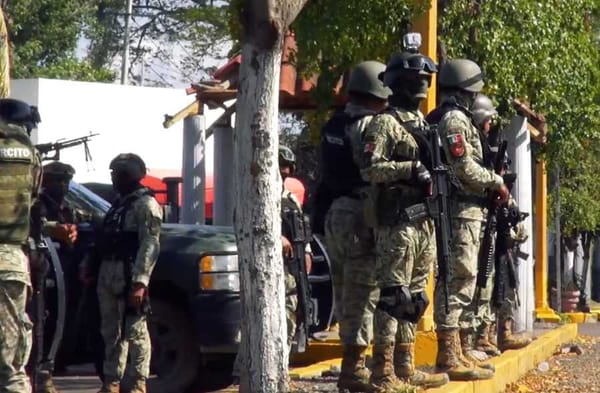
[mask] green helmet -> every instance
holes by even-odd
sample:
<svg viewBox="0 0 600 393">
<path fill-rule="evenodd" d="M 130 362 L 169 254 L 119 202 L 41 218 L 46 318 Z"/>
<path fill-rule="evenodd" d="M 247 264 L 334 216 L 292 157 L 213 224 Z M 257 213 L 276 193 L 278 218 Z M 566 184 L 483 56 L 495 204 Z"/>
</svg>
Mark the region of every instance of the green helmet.
<svg viewBox="0 0 600 393">
<path fill-rule="evenodd" d="M 479 92 L 484 87 L 482 69 L 474 62 L 467 59 L 451 59 L 442 65 L 439 75 L 439 86 L 446 88 L 455 88 L 470 92 Z"/>
<path fill-rule="evenodd" d="M 383 74 L 383 82 L 385 86 L 393 87 L 404 77 L 410 73 L 417 73 L 421 75 L 430 75 L 437 72 L 437 67 L 432 59 L 419 53 L 405 51 L 394 54 L 388 62 L 384 73 Z"/>
<path fill-rule="evenodd" d="M 368 94 L 384 100 L 392 93 L 390 89 L 384 86 L 382 82 L 379 78 L 379 75 L 385 71 L 386 66 L 382 63 L 375 61 L 364 61 L 355 66 L 351 73 L 347 87 L 348 93 L 355 93 Z"/>
<path fill-rule="evenodd" d="M 55 161 L 43 166 L 43 176 L 49 176 L 59 178 L 64 178 L 71 179 L 75 173 L 75 169 L 71 165 L 63 163 L 58 161 Z"/>
<path fill-rule="evenodd" d="M 116 172 L 122 172 L 126 173 L 133 179 L 137 181 L 141 180 L 146 174 L 146 167 L 144 161 L 138 155 L 131 153 L 122 153 L 115 157 L 111 162 L 109 166 L 109 170 Z"/>
<path fill-rule="evenodd" d="M 278 155 L 280 164 L 284 164 L 293 165 L 296 163 L 296 159 L 295 155 L 289 147 L 282 145 L 279 146 L 279 151 Z"/>
<path fill-rule="evenodd" d="M 493 117 L 497 112 L 491 99 L 487 96 L 482 94 L 478 94 L 474 101 L 473 105 L 471 106 L 472 118 L 475 125 L 480 126 L 487 120 Z"/>
</svg>

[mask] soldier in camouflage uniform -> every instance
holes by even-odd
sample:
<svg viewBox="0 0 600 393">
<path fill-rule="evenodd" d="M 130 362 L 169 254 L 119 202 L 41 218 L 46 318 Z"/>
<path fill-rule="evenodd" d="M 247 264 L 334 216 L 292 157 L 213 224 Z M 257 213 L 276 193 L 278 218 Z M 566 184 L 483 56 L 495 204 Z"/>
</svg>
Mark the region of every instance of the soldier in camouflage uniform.
<svg viewBox="0 0 600 393">
<path fill-rule="evenodd" d="M 151 275 L 159 254 L 159 238 L 162 220 L 162 211 L 151 191 L 141 185 L 140 181 L 146 174 L 145 164 L 139 156 L 130 153 L 119 155 L 111 161 L 110 168 L 113 185 L 119 196 L 107 214 L 103 225 L 102 258 L 99 270 L 97 287 L 101 318 L 101 332 L 105 343 L 104 380 L 100 393 L 118 393 L 129 355 L 134 379 L 133 393 L 145 393 L 150 364 L 151 346 L 147 325 L 146 315 L 148 300 L 148 286 Z"/>
<path fill-rule="evenodd" d="M 501 354 L 497 345 L 496 312 L 500 323 L 500 333 L 498 337 L 503 351 L 507 349 L 518 349 L 530 344 L 528 339 L 512 335 L 512 312 L 516 303 L 515 292 L 511 290 L 505 293 L 506 297 L 501 299 L 502 305 L 498 310 L 492 308 L 492 294 L 494 286 L 494 277 L 495 273 L 492 269 L 488 284 L 480 292 L 480 305 L 477 311 L 474 301 L 461 316 L 462 344 L 463 352 L 469 352 L 475 349 L 492 356 Z M 482 138 L 489 144 L 489 154 L 488 167 L 492 169 L 499 142 L 498 130 L 492 133 L 492 121 L 497 112 L 490 98 L 480 93 L 475 99 L 472 109 L 472 117 L 473 123 L 482 134 Z M 527 237 L 524 226 L 521 222 L 516 229 L 511 231 L 512 241 L 521 242 L 525 241 Z M 508 277 L 502 277 L 503 282 L 508 282 Z M 514 205 L 515 201 L 511 198 L 509 203 Z"/>
<path fill-rule="evenodd" d="M 0 204 L 0 391 L 8 393 L 31 393 L 31 385 L 24 369 L 30 354 L 32 342 L 32 325 L 26 311 L 27 294 L 31 287 L 30 271 L 27 257 L 23 251 L 27 243 L 30 229 L 30 207 L 39 190 L 41 179 L 41 163 L 39 155 L 30 140 L 29 134 L 40 120 L 37 108 L 31 107 L 23 102 L 10 99 L 0 99 L 0 179 L 2 186 L 2 197 Z"/>
<path fill-rule="evenodd" d="M 439 85 L 442 96 L 442 104 L 427 117 L 431 123 L 439 123 L 438 129 L 445 154 L 451 168 L 464 187 L 460 190 L 456 191 L 451 202 L 452 222 L 452 234 L 449 264 L 450 276 L 448 280 L 448 311 L 445 306 L 444 292 L 441 281 L 436 285 L 434 314 L 438 341 L 438 350 L 436 364 L 438 370 L 447 372 L 452 380 L 467 380 L 488 379 L 493 377 L 493 366 L 479 363 L 468 358 L 462 352 L 460 343 L 459 322 L 464 309 L 471 304 L 474 297 L 481 229 L 488 192 L 494 192 L 500 204 L 508 202 L 509 192 L 501 177 L 485 167 L 483 160 L 482 139 L 479 132 L 472 123 L 471 110 L 476 95 L 483 88 L 482 71 L 476 63 L 465 59 L 453 59 L 444 64 L 439 74 Z"/>
<path fill-rule="evenodd" d="M 463 353 L 468 357 L 480 357 L 474 350 L 485 353 L 491 356 L 496 356 L 500 354 L 499 350 L 495 344 L 496 340 L 490 340 L 491 332 L 495 332 L 495 314 L 491 307 L 492 295 L 494 283 L 494 273 L 492 264 L 492 270 L 487 286 L 480 291 L 479 307 L 477 308 L 476 302 L 472 302 L 461 315 L 460 325 L 461 331 L 461 344 Z M 474 101 L 471 111 L 472 115 L 472 121 L 475 126 L 482 134 L 482 139 L 484 150 L 488 148 L 491 153 L 497 152 L 497 142 L 493 146 L 489 142 L 489 135 L 493 118 L 497 112 L 490 98 L 482 94 L 478 94 Z M 486 164 L 487 168 L 493 168 L 493 163 L 492 154 L 488 154 L 490 158 Z M 484 226 L 482 226 L 482 235 L 484 230 Z"/>
<path fill-rule="evenodd" d="M 379 295 L 375 279 L 375 247 L 373 231 L 364 221 L 363 200 L 368 184 L 361 179 L 359 167 L 362 148 L 363 133 L 372 118 L 387 106 L 387 98 L 391 93 L 378 77 L 385 69 L 385 64 L 374 61 L 367 61 L 359 64 L 352 71 L 347 88 L 350 101 L 341 112 L 336 113 L 323 128 L 322 143 L 324 175 L 323 180 L 334 193 L 335 198 L 325 218 L 325 238 L 332 265 L 332 279 L 335 299 L 336 317 L 340 326 L 340 337 L 343 347 L 342 367 L 337 387 L 353 392 L 362 392 L 370 389 L 369 380 L 370 374 L 365 365 L 365 353 L 372 336 L 373 315 Z"/>
<path fill-rule="evenodd" d="M 431 191 L 432 182 L 430 173 L 426 166 L 432 162 L 422 162 L 425 152 L 417 143 L 418 128 L 424 124 L 423 116 L 419 109 L 419 103 L 426 97 L 432 75 L 438 69 L 431 59 L 415 52 L 406 51 L 392 56 L 382 76 L 384 84 L 394 92 L 389 98 L 390 107 L 370 122 L 364 135 L 362 173 L 364 179 L 376 185 L 378 192 L 376 200 L 376 278 L 381 291 L 381 296 L 375 313 L 372 382 L 379 391 L 392 391 L 405 383 L 425 387 L 441 386 L 448 382 L 448 376 L 444 374 L 431 375 L 415 369 L 415 325 L 422 316 L 429 302 L 425 292 L 429 276 L 434 266 L 436 251 L 434 225 L 427 211 L 425 202 Z M 408 210 L 419 211 L 416 215 L 407 215 Z"/>
</svg>

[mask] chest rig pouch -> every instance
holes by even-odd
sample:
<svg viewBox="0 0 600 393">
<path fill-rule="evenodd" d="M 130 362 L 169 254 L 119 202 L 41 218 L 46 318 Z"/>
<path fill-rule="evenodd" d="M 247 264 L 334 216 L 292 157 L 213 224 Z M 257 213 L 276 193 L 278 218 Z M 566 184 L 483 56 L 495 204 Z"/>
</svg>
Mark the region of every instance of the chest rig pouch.
<svg viewBox="0 0 600 393">
<path fill-rule="evenodd" d="M 138 231 L 125 230 L 125 218 L 133 203 L 145 195 L 154 195 L 149 189 L 144 189 L 133 193 L 122 199 L 117 200 L 107 213 L 104 220 L 102 233 L 101 250 L 103 259 L 111 259 L 128 264 L 134 262 L 139 248 Z"/>
<path fill-rule="evenodd" d="M 0 184 L 3 184 L 0 188 L 0 242 L 12 244 L 25 244 L 29 235 L 30 221 L 30 211 L 34 181 L 33 169 L 36 164 L 34 147 L 23 129 L 0 129 Z"/>
<path fill-rule="evenodd" d="M 422 186 L 405 179 L 389 184 L 379 184 L 377 219 L 379 224 L 385 226 L 397 225 L 402 222 L 416 223 L 430 217 L 426 203 L 426 193 Z M 420 160 L 431 172 L 432 165 L 431 152 L 427 139 L 418 132 L 421 126 L 418 120 L 389 107 L 385 112 L 393 116 L 396 120 L 414 139 L 417 145 L 413 148 L 401 149 L 397 145 L 392 159 L 399 162 Z"/>
</svg>

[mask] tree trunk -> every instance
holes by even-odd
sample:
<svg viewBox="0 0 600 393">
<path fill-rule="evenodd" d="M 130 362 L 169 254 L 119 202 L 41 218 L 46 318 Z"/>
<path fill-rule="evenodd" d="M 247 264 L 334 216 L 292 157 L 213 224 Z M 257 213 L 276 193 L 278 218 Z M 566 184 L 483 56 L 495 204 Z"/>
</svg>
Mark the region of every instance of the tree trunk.
<svg viewBox="0 0 600 393">
<path fill-rule="evenodd" d="M 280 72 L 283 36 L 291 22 L 307 0 L 248 0 L 243 3 L 242 18 L 244 33 L 237 102 L 236 127 L 234 136 L 235 150 L 235 202 L 234 225 L 238 248 L 241 288 L 242 317 L 241 378 L 240 392 L 253 393 L 273 393 L 288 392 L 287 377 L 288 355 L 284 302 L 283 264 L 281 250 L 280 198 L 282 186 L 278 168 L 278 112 Z"/>
</svg>

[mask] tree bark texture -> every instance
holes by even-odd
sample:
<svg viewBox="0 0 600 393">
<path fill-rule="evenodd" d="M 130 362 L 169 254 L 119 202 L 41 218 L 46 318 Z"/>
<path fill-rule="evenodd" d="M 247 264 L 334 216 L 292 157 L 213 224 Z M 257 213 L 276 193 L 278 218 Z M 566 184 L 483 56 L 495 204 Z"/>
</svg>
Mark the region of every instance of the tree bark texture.
<svg viewBox="0 0 600 393">
<path fill-rule="evenodd" d="M 285 295 L 281 239 L 280 201 L 282 185 L 278 167 L 278 109 L 281 60 L 283 37 L 289 25 L 307 0 L 248 0 L 243 2 L 242 17 L 244 32 L 237 102 L 236 125 L 234 136 L 235 198 L 234 225 L 239 256 L 241 295 L 242 342 L 241 346 L 242 362 L 240 391 L 246 393 L 279 393 L 288 391 L 287 377 L 288 355 L 284 300 Z"/>
</svg>

